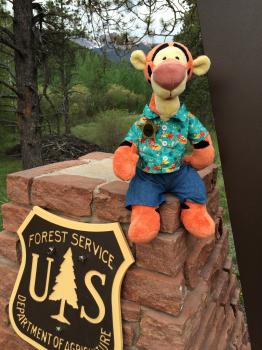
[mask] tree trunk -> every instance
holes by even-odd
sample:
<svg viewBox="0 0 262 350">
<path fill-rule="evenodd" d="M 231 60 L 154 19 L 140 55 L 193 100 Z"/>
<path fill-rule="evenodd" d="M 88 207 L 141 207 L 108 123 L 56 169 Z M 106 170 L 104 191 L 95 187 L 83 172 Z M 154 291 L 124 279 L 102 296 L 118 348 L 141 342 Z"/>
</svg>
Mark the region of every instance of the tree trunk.
<svg viewBox="0 0 262 350">
<path fill-rule="evenodd" d="M 69 89 L 68 78 L 66 69 L 65 56 L 65 44 L 66 40 L 64 36 L 61 43 L 63 43 L 62 48 L 62 52 L 60 64 L 61 74 L 61 84 L 63 96 L 63 114 L 65 130 L 65 135 L 67 135 L 71 134 L 71 129 L 69 111 Z M 61 30 L 63 34 L 65 31 L 65 26 L 64 17 L 62 14 L 61 19 Z M 65 13 L 64 12 L 64 2 L 60 0 L 60 4 L 61 14 Z"/>
<path fill-rule="evenodd" d="M 16 46 L 22 53 L 15 51 L 16 86 L 19 95 L 18 102 L 18 121 L 22 151 L 22 156 L 23 168 L 26 169 L 38 166 L 42 164 L 41 149 L 41 130 L 40 121 L 39 102 L 37 82 L 37 70 L 35 61 L 34 40 L 32 26 L 32 19 L 33 15 L 32 10 L 32 0 L 13 0 L 14 18 L 14 22 L 13 26 Z"/>
<path fill-rule="evenodd" d="M 71 134 L 71 129 L 69 113 L 69 98 L 67 90 L 64 97 L 64 116 L 65 130 L 65 134 L 67 135 Z"/>
<path fill-rule="evenodd" d="M 63 95 L 63 114 L 65 130 L 65 135 L 69 135 L 71 132 L 71 128 L 69 112 L 69 95 L 68 86 L 65 68 L 65 65 L 64 62 L 61 68 L 61 87 Z"/>
<path fill-rule="evenodd" d="M 56 131 L 58 136 L 60 136 L 61 132 L 60 123 L 60 116 L 57 112 L 56 117 Z"/>
</svg>

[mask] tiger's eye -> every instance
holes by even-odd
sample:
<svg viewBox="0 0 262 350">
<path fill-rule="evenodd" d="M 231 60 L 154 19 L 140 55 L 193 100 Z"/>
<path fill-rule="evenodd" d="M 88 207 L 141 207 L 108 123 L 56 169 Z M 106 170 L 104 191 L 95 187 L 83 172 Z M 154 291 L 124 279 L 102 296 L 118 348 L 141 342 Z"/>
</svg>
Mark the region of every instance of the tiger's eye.
<svg viewBox="0 0 262 350">
<path fill-rule="evenodd" d="M 162 58 L 162 60 L 166 60 L 168 58 L 166 56 Z"/>
</svg>

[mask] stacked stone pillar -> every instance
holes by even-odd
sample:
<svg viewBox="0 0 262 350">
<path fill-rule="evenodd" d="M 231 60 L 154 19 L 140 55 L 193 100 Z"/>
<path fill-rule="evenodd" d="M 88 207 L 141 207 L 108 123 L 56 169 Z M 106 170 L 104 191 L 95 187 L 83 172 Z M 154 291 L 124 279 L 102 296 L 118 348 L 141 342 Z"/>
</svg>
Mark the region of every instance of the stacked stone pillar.
<svg viewBox="0 0 262 350">
<path fill-rule="evenodd" d="M 161 232 L 153 242 L 143 245 L 130 245 L 136 261 L 127 273 L 122 290 L 122 313 L 125 350 L 251 350 L 245 317 L 239 305 L 240 288 L 232 268 L 232 261 L 228 254 L 228 232 L 223 225 L 223 211 L 219 206 L 219 194 L 216 187 L 217 167 L 213 165 L 199 172 L 208 190 L 208 209 L 216 222 L 216 237 L 202 240 L 187 234 L 180 221 L 180 210 L 179 201 L 171 195 L 167 194 L 167 202 L 160 207 L 161 221 Z M 8 350 L 33 348 L 18 338 L 11 329 L 7 311 L 8 302 L 15 280 L 21 257 L 20 246 L 16 232 L 34 204 L 56 214 L 74 220 L 85 222 L 120 222 L 126 234 L 130 220 L 130 213 L 124 205 L 128 183 L 117 180 L 112 171 L 112 154 L 97 152 L 82 157 L 78 160 L 57 163 L 8 175 L 7 190 L 9 202 L 2 206 L 4 229 L 0 234 L 0 349 Z"/>
</svg>

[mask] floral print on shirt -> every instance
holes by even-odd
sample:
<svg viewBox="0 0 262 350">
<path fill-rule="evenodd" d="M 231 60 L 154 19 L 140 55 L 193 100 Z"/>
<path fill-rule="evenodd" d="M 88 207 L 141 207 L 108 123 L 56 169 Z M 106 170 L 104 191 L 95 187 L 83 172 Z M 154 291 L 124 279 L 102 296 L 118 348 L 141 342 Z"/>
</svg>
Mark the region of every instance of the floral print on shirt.
<svg viewBox="0 0 262 350">
<path fill-rule="evenodd" d="M 159 116 L 146 105 L 142 114 L 132 126 L 126 135 L 125 140 L 132 142 L 138 147 L 139 156 L 138 167 L 145 172 L 154 174 L 169 173 L 180 169 L 182 159 L 185 153 L 188 141 L 194 144 L 196 144 L 203 140 L 208 136 L 208 132 L 202 124 L 192 113 L 188 111 L 185 105 L 182 105 L 177 113 L 171 117 L 168 121 L 162 121 Z M 143 135 L 143 126 L 150 121 L 152 123 L 155 129 L 155 134 L 153 138 L 145 138 Z"/>
</svg>

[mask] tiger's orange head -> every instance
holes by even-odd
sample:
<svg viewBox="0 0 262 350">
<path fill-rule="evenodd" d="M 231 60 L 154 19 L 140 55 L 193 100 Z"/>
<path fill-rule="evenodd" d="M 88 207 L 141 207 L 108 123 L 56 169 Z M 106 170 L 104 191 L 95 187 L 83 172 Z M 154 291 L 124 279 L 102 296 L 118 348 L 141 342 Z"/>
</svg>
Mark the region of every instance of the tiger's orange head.
<svg viewBox="0 0 262 350">
<path fill-rule="evenodd" d="M 190 52 L 187 47 L 180 43 L 174 42 L 168 42 L 157 45 L 146 55 L 142 50 L 137 50 L 132 53 L 130 60 L 134 67 L 139 70 L 143 70 L 146 80 L 150 83 L 155 94 L 165 100 L 171 99 L 181 94 L 185 90 L 187 81 L 190 79 L 193 73 L 199 76 L 206 74 L 210 67 L 210 61 L 208 57 L 203 55 L 194 60 Z"/>
</svg>

